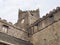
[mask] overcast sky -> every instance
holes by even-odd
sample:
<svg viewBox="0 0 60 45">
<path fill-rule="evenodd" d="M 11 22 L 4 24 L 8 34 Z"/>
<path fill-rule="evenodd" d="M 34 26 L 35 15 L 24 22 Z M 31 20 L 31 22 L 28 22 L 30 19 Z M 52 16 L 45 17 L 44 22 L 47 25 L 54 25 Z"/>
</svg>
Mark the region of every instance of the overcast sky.
<svg viewBox="0 0 60 45">
<path fill-rule="evenodd" d="M 41 17 L 51 10 L 57 7 L 58 6 L 60 6 L 60 0 L 0 0 L 0 16 L 2 19 L 6 19 L 9 23 L 9 21 L 15 23 L 17 21 L 18 15 L 18 9 L 25 10 L 31 10 L 38 9 L 39 7 L 40 11 L 40 15 Z"/>
</svg>

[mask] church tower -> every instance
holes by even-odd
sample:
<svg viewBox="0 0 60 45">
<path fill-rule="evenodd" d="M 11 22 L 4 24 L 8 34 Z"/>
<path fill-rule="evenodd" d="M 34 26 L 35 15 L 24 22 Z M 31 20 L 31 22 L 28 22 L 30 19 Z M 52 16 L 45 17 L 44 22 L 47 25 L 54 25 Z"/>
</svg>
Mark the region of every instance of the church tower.
<svg viewBox="0 0 60 45">
<path fill-rule="evenodd" d="M 15 25 L 20 27 L 21 28 L 25 30 L 27 27 L 33 23 L 40 18 L 39 15 L 39 9 L 35 9 L 37 10 L 29 11 L 25 11 L 19 10 L 18 19 L 17 23 Z"/>
</svg>

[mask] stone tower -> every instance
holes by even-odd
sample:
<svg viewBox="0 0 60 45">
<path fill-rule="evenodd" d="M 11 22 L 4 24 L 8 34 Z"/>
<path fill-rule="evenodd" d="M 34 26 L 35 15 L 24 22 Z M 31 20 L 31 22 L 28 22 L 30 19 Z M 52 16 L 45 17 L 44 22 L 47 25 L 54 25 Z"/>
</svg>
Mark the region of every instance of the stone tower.
<svg viewBox="0 0 60 45">
<path fill-rule="evenodd" d="M 35 9 L 37 10 L 29 11 L 25 11 L 19 10 L 18 19 L 17 23 L 15 25 L 20 27 L 25 30 L 26 28 L 37 20 L 39 19 L 39 9 Z"/>
</svg>

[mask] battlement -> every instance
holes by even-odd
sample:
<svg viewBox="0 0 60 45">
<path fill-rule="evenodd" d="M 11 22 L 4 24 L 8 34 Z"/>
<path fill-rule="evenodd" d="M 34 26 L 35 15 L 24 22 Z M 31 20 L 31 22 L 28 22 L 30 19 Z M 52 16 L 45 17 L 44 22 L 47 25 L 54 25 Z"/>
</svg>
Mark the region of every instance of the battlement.
<svg viewBox="0 0 60 45">
<path fill-rule="evenodd" d="M 46 16 L 42 16 L 44 17 L 41 19 L 43 19 L 52 15 L 58 12 L 59 10 L 60 12 L 60 7 L 56 7 L 56 9 L 54 9 L 48 13 L 47 12 Z"/>
<path fill-rule="evenodd" d="M 26 13 L 27 11 L 32 12 L 38 12 L 39 10 L 40 9 L 33 10 L 29 10 L 23 11 L 19 9 L 19 13 Z"/>
<path fill-rule="evenodd" d="M 0 17 L 0 22 L 2 22 L 8 24 L 12 26 L 14 26 L 13 23 L 9 22 L 6 21 L 8 20 L 2 19 Z"/>
<path fill-rule="evenodd" d="M 41 18 L 40 18 L 35 22 L 28 27 L 27 28 L 27 29 L 32 30 L 34 31 L 32 33 L 35 33 L 44 28 L 51 24 L 59 19 L 60 19 L 60 7 L 56 7 L 58 8 L 54 9 Z M 35 28 L 37 29 L 32 29 Z M 28 32 L 30 33 L 32 32 Z"/>
<path fill-rule="evenodd" d="M 51 16 L 55 16 L 53 15 L 60 11 L 60 7 L 56 7 L 56 9 L 54 9 L 41 18 L 40 18 L 35 22 L 32 24 L 30 25 L 32 26 L 37 23 Z"/>
<path fill-rule="evenodd" d="M 56 9 L 54 9 L 41 18 L 40 20 L 45 20 L 43 19 L 47 18 L 51 16 L 55 16 L 53 15 L 60 11 L 60 7 L 56 7 Z"/>
</svg>

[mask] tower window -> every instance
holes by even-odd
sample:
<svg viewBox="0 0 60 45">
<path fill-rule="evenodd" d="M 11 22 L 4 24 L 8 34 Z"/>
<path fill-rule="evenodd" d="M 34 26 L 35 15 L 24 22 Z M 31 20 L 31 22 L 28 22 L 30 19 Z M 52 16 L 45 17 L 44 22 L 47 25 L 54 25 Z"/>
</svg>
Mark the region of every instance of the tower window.
<svg viewBox="0 0 60 45">
<path fill-rule="evenodd" d="M 21 23 L 24 23 L 24 19 L 22 19 Z"/>
</svg>

